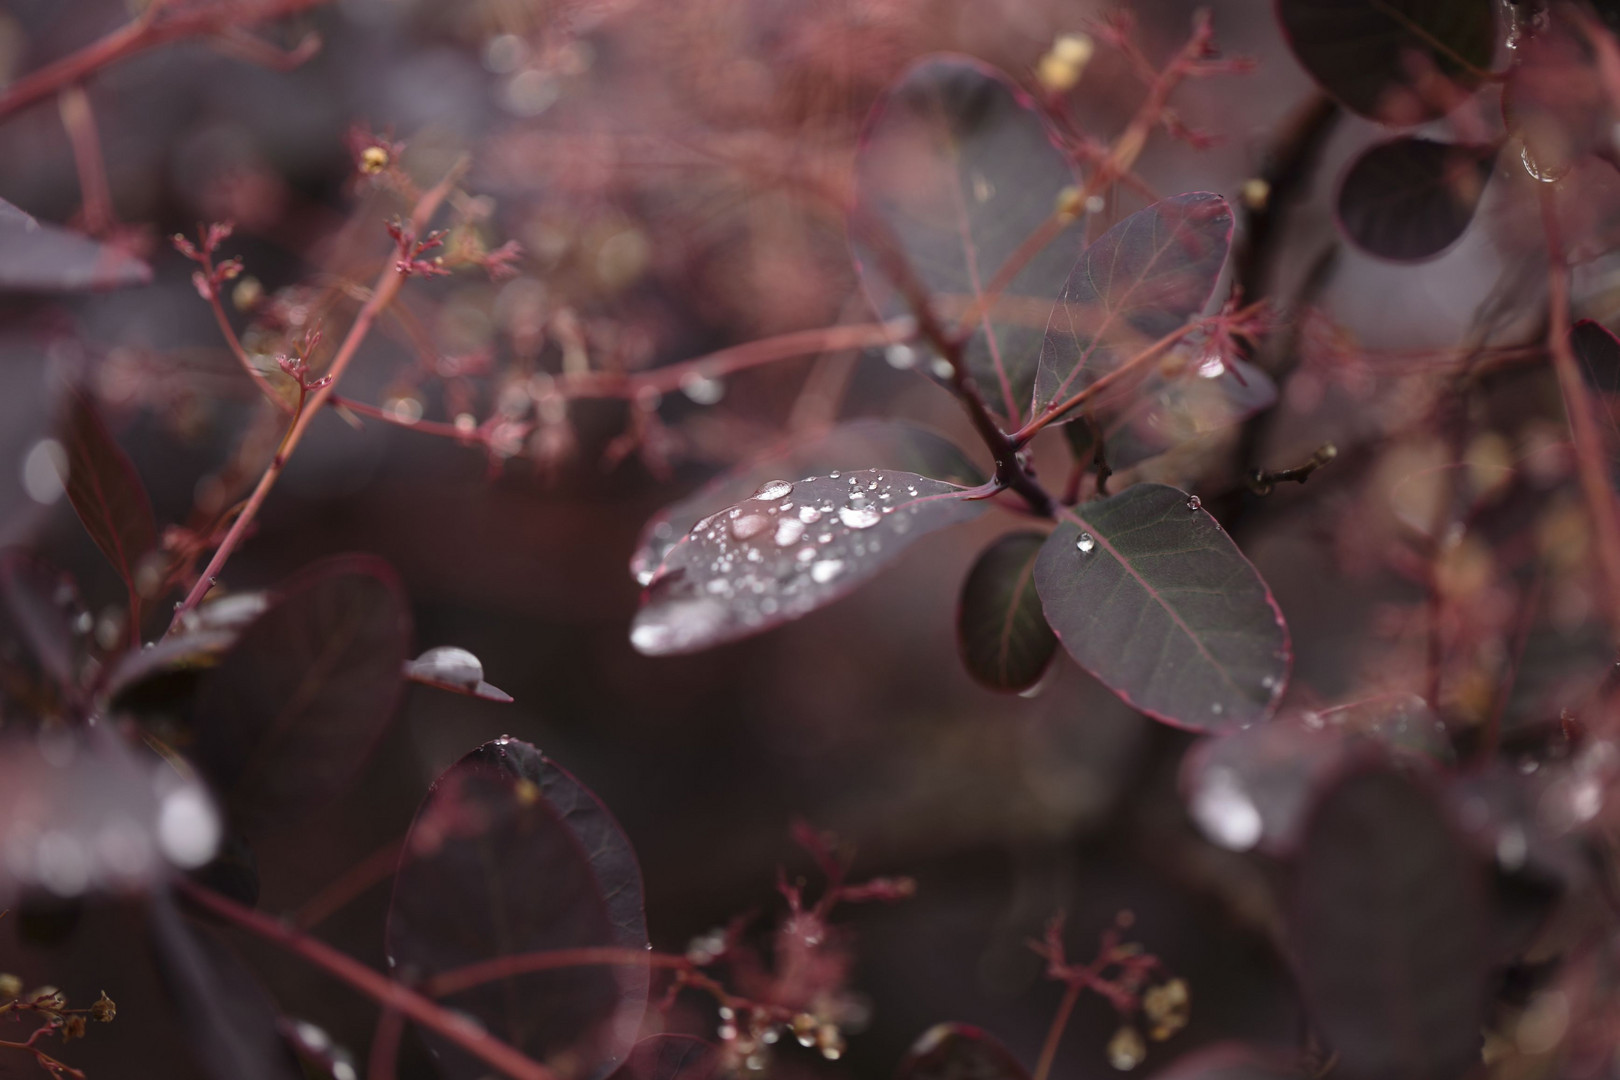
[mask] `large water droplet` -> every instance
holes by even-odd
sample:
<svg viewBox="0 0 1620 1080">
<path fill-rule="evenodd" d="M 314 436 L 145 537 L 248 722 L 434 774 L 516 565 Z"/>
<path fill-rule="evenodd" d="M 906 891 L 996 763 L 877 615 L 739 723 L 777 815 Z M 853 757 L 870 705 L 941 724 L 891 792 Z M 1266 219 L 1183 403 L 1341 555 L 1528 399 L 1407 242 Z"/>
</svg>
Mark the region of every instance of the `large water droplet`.
<svg viewBox="0 0 1620 1080">
<path fill-rule="evenodd" d="M 1187 508 L 1191 511 L 1196 511 L 1200 509 L 1202 505 L 1200 497 L 1196 495 L 1191 495 L 1187 501 Z"/>
<path fill-rule="evenodd" d="M 718 403 L 725 395 L 725 385 L 722 380 L 704 375 L 697 372 L 690 372 L 682 377 L 679 384 L 681 392 L 696 404 L 709 405 Z"/>
<path fill-rule="evenodd" d="M 207 795 L 198 784 L 186 784 L 169 792 L 161 801 L 157 824 L 158 846 L 171 863 L 185 870 L 207 863 L 215 855 L 222 833 L 220 819 Z"/>
<path fill-rule="evenodd" d="M 747 540 L 759 534 L 769 526 L 770 520 L 766 515 L 758 513 L 751 513 L 737 518 L 730 523 L 730 531 L 737 540 Z"/>
<path fill-rule="evenodd" d="M 792 483 L 782 480 L 770 480 L 757 490 L 752 497 L 757 500 L 771 501 L 783 498 L 792 492 L 793 488 Z"/>
<path fill-rule="evenodd" d="M 1258 809 L 1243 788 L 1236 774 L 1230 768 L 1214 767 L 1206 772 L 1192 797 L 1189 809 L 1194 820 L 1211 841 L 1231 851 L 1245 851 L 1254 847 L 1262 836 L 1263 822 Z"/>
<path fill-rule="evenodd" d="M 806 505 L 800 507 L 798 511 L 798 519 L 803 523 L 808 524 L 812 524 L 820 520 L 822 512 L 814 507 Z"/>
<path fill-rule="evenodd" d="M 839 518 L 845 526 L 854 529 L 866 529 L 878 524 L 882 517 L 881 513 L 877 508 L 862 506 L 846 506 L 839 509 Z"/>
<path fill-rule="evenodd" d="M 780 547 L 788 547 L 797 542 L 802 536 L 805 530 L 805 523 L 795 518 L 784 517 L 778 524 L 774 537 L 775 544 Z"/>
<path fill-rule="evenodd" d="M 1076 547 L 1079 552 L 1084 554 L 1092 552 L 1096 545 L 1095 540 L 1091 534 L 1087 532 L 1083 532 L 1079 534 L 1076 543 Z"/>
<path fill-rule="evenodd" d="M 825 584 L 830 582 L 842 572 L 844 564 L 840 559 L 828 559 L 815 562 L 811 568 L 811 577 L 817 584 Z"/>
</svg>

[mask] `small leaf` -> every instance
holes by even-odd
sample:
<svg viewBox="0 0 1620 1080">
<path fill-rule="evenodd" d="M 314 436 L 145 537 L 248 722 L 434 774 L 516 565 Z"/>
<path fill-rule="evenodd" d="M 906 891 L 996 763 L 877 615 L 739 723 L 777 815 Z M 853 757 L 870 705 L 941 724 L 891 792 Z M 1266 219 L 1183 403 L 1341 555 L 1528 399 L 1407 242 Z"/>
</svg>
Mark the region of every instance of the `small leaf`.
<svg viewBox="0 0 1620 1080">
<path fill-rule="evenodd" d="M 0 552 L 0 594 L 10 615 L 46 674 L 62 688 L 72 688 L 76 683 L 75 658 L 83 631 L 77 624 L 81 618 L 89 620 L 72 577 L 25 552 L 14 549 Z"/>
<path fill-rule="evenodd" d="M 640 584 L 647 585 L 665 555 L 700 519 L 743 500 L 772 478 L 784 476 L 808 476 L 873 467 L 906 471 L 963 486 L 979 486 L 986 478 L 952 441 L 928 429 L 900 421 L 858 419 L 834 426 L 818 437 L 805 441 L 791 441 L 755 456 L 750 464 L 722 474 L 654 517 L 644 526 L 630 569 Z"/>
<path fill-rule="evenodd" d="M 403 685 L 402 672 L 410 630 L 409 610 L 394 573 L 378 560 L 349 556 L 316 563 L 283 587 L 271 607 L 247 628 L 220 664 L 205 675 L 196 694 L 194 759 L 225 797 L 236 824 L 249 834 L 306 817 L 340 793 L 359 769 L 391 719 Z"/>
<path fill-rule="evenodd" d="M 109 433 L 86 390 L 76 387 L 70 394 L 69 411 L 63 439 L 67 455 L 66 494 L 90 536 L 130 588 L 135 589 L 140 560 L 157 547 L 156 525 L 149 499 L 131 460 Z"/>
<path fill-rule="evenodd" d="M 1585 380 L 1594 391 L 1609 395 L 1620 395 L 1620 340 L 1604 326 L 1591 320 L 1582 320 L 1573 327 L 1570 334 L 1571 347 L 1580 363 Z"/>
<path fill-rule="evenodd" d="M 114 246 L 103 244 L 81 234 L 49 224 L 43 224 L 13 204 L 0 199 L 0 290 L 33 291 L 64 291 L 107 288 L 150 283 L 152 270 L 145 262 Z"/>
<path fill-rule="evenodd" d="M 1058 642 L 1046 623 L 1034 585 L 1034 565 L 1046 535 L 1035 532 L 1022 532 L 1006 535 L 982 553 L 966 579 L 958 611 L 958 641 L 965 664 L 975 679 L 995 690 L 1021 691 L 1035 684 L 1047 669 Z"/>
<path fill-rule="evenodd" d="M 661 1034 L 642 1039 L 635 1044 L 625 1061 L 611 1076 L 609 1080 L 711 1080 L 720 1070 L 720 1055 L 714 1046 L 700 1039 L 685 1035 Z"/>
<path fill-rule="evenodd" d="M 1478 1066 L 1488 993 L 1487 917 L 1481 868 L 1456 834 L 1438 802 L 1414 779 L 1386 767 L 1352 772 L 1325 794 L 1313 812 L 1298 861 L 1292 937 L 1297 951 L 1300 981 L 1319 1029 L 1337 1055 L 1335 1073 L 1352 1080 L 1394 1077 L 1440 1080 L 1462 1077 Z"/>
<path fill-rule="evenodd" d="M 896 1080 L 1027 1080 L 1028 1073 L 1012 1053 L 996 1039 L 979 1029 L 966 1024 L 944 1023 L 932 1027 L 916 1041 L 901 1061 L 896 1073 Z"/>
<path fill-rule="evenodd" d="M 1196 365 L 1169 375 L 1159 369 L 1149 376 L 1128 407 L 1109 423 L 1107 431 L 1107 464 L 1118 471 L 1230 428 L 1277 403 L 1277 386 L 1265 372 L 1235 357 L 1218 358 L 1206 357 Z M 1065 433 L 1078 426 L 1071 422 L 1064 427 Z"/>
<path fill-rule="evenodd" d="M 1197 730 L 1226 730 L 1264 719 L 1272 713 L 1287 681 L 1291 656 L 1287 629 L 1263 580 L 1212 517 L 1184 492 L 1159 484 L 1137 484 L 1120 494 L 1066 511 L 1036 560 L 1035 579 L 1048 623 L 1075 660 L 1134 707 L 1172 725 Z"/>
<path fill-rule="evenodd" d="M 1496 4 L 1481 0 L 1278 0 L 1278 15 L 1291 48 L 1303 67 L 1322 87 L 1350 109 L 1366 117 L 1400 125 L 1415 124 L 1440 117 L 1462 98 L 1458 91 L 1472 91 L 1489 72 L 1497 39 Z M 1423 87 L 1422 81 L 1437 72 L 1456 87 Z"/>
<path fill-rule="evenodd" d="M 466 755 L 437 779 L 410 828 L 389 912 L 386 938 L 389 963 L 407 979 L 431 978 L 500 957 L 585 947 L 616 947 L 639 952 L 647 948 L 640 873 L 632 849 L 606 809 L 576 780 L 528 744 L 502 737 Z M 445 1001 L 568 1080 L 590 1076 L 623 1058 L 633 1043 L 645 1006 L 649 973 L 645 966 L 594 963 L 510 975 L 464 987 L 440 986 Z M 435 1036 L 424 1034 L 450 1077 L 482 1077 L 488 1068 Z"/>
<path fill-rule="evenodd" d="M 165 672 L 212 668 L 236 642 L 242 631 L 269 608 L 270 596 L 262 592 L 242 592 L 208 600 L 181 615 L 177 630 L 142 648 L 120 654 L 108 674 L 103 689 L 108 699 L 114 699 L 139 683 Z"/>
<path fill-rule="evenodd" d="M 645 655 L 691 652 L 761 632 L 833 602 L 874 576 L 923 535 L 979 515 L 984 503 L 967 499 L 968 489 L 905 472 L 873 469 L 808 478 L 795 483 L 771 480 L 750 499 L 704 519 L 671 548 L 651 580 L 632 628 L 631 643 Z"/>
<path fill-rule="evenodd" d="M 1218 195 L 1196 191 L 1166 199 L 1133 214 L 1116 224 L 1086 249 L 1068 277 L 1047 328 L 1035 380 L 1034 415 L 1042 415 L 1115 368 L 1138 351 L 1178 329 L 1203 310 L 1213 294 L 1228 255 L 1234 220 L 1227 202 Z"/>
<path fill-rule="evenodd" d="M 976 61 L 956 56 L 933 56 L 917 62 L 879 99 L 866 123 L 856 161 L 856 209 L 850 221 L 855 260 L 873 307 L 886 319 L 910 313 L 872 244 L 873 223 L 894 238 L 913 273 L 933 296 L 936 309 L 949 320 L 964 315 L 1026 239 L 1052 219 L 1064 191 L 1077 183 L 1073 169 L 1029 99 L 1004 75 Z M 1017 426 L 1026 414 L 1044 327 L 1081 243 L 1081 226 L 1072 223 L 1026 265 L 983 319 L 964 350 L 968 369 L 991 409 L 1006 424 Z"/>
<path fill-rule="evenodd" d="M 1450 144 L 1408 135 L 1376 145 L 1362 153 L 1344 176 L 1338 192 L 1337 211 L 1341 228 L 1352 242 L 1372 255 L 1395 261 L 1419 261 L 1439 255 L 1462 235 L 1472 220 L 1493 168 L 1497 147 Z"/>
<path fill-rule="evenodd" d="M 440 646 L 428 650 L 415 659 L 407 662 L 403 669 L 404 677 L 415 682 L 461 694 L 506 703 L 513 701 L 509 695 L 484 680 L 482 662 L 470 651 L 454 646 Z"/>
</svg>

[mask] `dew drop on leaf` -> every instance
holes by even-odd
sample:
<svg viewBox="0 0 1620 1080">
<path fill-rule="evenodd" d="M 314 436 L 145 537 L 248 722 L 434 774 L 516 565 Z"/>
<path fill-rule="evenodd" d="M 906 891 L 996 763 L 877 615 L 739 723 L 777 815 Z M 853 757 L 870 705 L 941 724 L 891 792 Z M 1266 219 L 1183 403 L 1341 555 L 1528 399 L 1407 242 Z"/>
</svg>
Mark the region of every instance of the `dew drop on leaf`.
<svg viewBox="0 0 1620 1080">
<path fill-rule="evenodd" d="M 817 584 L 825 584 L 837 577 L 843 568 L 842 560 L 830 559 L 816 562 L 811 568 L 811 577 Z"/>
<path fill-rule="evenodd" d="M 806 505 L 799 508 L 798 513 L 798 517 L 799 521 L 805 524 L 812 524 L 819 521 L 822 515 L 821 511 L 811 506 Z"/>
<path fill-rule="evenodd" d="M 1200 497 L 1196 495 L 1191 495 L 1187 501 L 1187 508 L 1191 511 L 1196 511 L 1200 509 L 1202 505 Z"/>
<path fill-rule="evenodd" d="M 793 489 L 792 483 L 782 480 L 771 480 L 760 487 L 752 497 L 757 500 L 772 501 L 780 499 L 791 493 Z"/>
<path fill-rule="evenodd" d="M 1077 539 L 1076 546 L 1077 550 L 1083 554 L 1092 552 L 1096 545 L 1095 540 L 1091 534 L 1087 532 L 1082 532 Z"/>
<path fill-rule="evenodd" d="M 710 405 L 718 403 L 723 397 L 725 392 L 725 383 L 721 380 L 691 371 L 680 380 L 680 391 L 695 403 L 702 405 Z"/>
<path fill-rule="evenodd" d="M 1243 788 L 1237 775 L 1229 768 L 1210 768 L 1190 800 L 1190 813 L 1207 837 L 1220 846 L 1233 851 L 1246 851 L 1254 847 L 1261 839 L 1263 824 L 1259 810 Z"/>
<path fill-rule="evenodd" d="M 795 518 L 784 517 L 778 524 L 773 538 L 776 545 L 780 547 L 787 547 L 796 543 L 802 536 L 806 525 L 801 521 Z"/>
<path fill-rule="evenodd" d="M 853 505 L 840 508 L 839 513 L 839 518 L 844 525 L 853 529 L 862 529 L 869 528 L 877 524 L 881 519 L 882 515 L 880 511 L 871 507 Z"/>
<path fill-rule="evenodd" d="M 759 534 L 769 526 L 769 518 L 763 514 L 751 513 L 739 517 L 731 521 L 730 530 L 733 536 L 739 540 L 747 540 Z"/>
</svg>

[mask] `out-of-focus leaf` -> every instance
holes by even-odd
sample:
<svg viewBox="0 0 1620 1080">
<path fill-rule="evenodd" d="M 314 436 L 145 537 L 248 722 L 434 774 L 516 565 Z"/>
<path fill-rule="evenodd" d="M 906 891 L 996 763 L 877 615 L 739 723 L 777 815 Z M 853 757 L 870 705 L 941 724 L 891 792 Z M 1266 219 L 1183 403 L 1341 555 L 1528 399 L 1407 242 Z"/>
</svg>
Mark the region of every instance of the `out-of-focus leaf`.
<svg viewBox="0 0 1620 1080">
<path fill-rule="evenodd" d="M 1335 1071 L 1350 1080 L 1397 1077 L 1451 1080 L 1477 1069 L 1488 991 L 1487 919 L 1481 870 L 1435 798 L 1413 778 L 1385 767 L 1352 771 L 1324 794 L 1311 815 L 1298 859 L 1292 934 L 1297 954 L 1301 984 L 1320 1032 L 1338 1055 Z"/>
<path fill-rule="evenodd" d="M 640 584 L 648 584 L 667 552 L 703 518 L 744 500 L 773 477 L 825 475 L 833 471 L 851 471 L 873 467 L 911 472 L 933 479 L 968 487 L 981 485 L 987 478 L 953 442 L 931 430 L 901 421 L 858 419 L 834 426 L 818 437 L 802 441 L 792 441 L 756 456 L 751 463 L 720 475 L 690 495 L 655 515 L 644 527 L 629 568 Z"/>
<path fill-rule="evenodd" d="M 1107 463 L 1117 471 L 1231 427 L 1272 406 L 1277 400 L 1277 386 L 1265 372 L 1235 357 L 1209 358 L 1188 370 L 1167 374 L 1159 370 L 1149 377 L 1129 406 L 1107 426 Z M 1079 426 L 1072 422 L 1063 428 L 1067 432 Z"/>
<path fill-rule="evenodd" d="M 1451 144 L 1413 136 L 1405 136 L 1370 147 L 1357 158 L 1341 181 L 1337 201 L 1338 220 L 1347 237 L 1360 248 L 1380 258 L 1403 262 L 1420 261 L 1440 254 L 1460 237 L 1471 222 L 1490 176 L 1497 147 Z"/>
<path fill-rule="evenodd" d="M 1458 103 L 1461 91 L 1472 91 L 1489 72 L 1497 39 L 1496 4 L 1474 0 L 1278 0 L 1277 10 L 1286 38 L 1303 67 L 1322 87 L 1350 109 L 1368 118 L 1408 126 L 1438 117 Z M 1436 72 L 1456 86 L 1422 90 L 1423 81 Z"/>
<path fill-rule="evenodd" d="M 1571 24 L 1559 4 L 1543 15 L 1547 23 L 1533 34 L 1523 36 L 1515 50 L 1516 62 L 1508 70 L 1502 97 L 1503 118 L 1508 131 L 1521 142 L 1521 162 L 1529 174 L 1551 180 L 1562 176 L 1583 156 L 1591 152 L 1613 162 L 1616 151 L 1612 133 L 1616 117 L 1596 56 L 1584 31 Z"/>
<path fill-rule="evenodd" d="M 49 729 L 32 738 L 17 735 L 0 744 L 0 852 L 0 907 L 22 890 L 40 890 L 65 899 L 95 892 L 142 889 L 164 879 L 174 867 L 190 870 L 214 856 L 222 832 L 218 814 L 202 784 L 179 777 L 169 765 L 137 755 L 104 726 L 83 731 Z"/>
<path fill-rule="evenodd" d="M 1073 658 L 1133 706 L 1172 725 L 1195 730 L 1228 730 L 1269 717 L 1288 679 L 1291 656 L 1287 628 L 1263 580 L 1215 520 L 1184 492 L 1163 485 L 1139 483 L 1120 494 L 1066 511 L 1036 560 L 1035 579 L 1048 623 Z"/>
<path fill-rule="evenodd" d="M 268 609 L 271 598 L 264 592 L 243 592 L 207 601 L 181 615 L 178 629 L 155 642 L 119 656 L 106 679 L 104 689 L 107 696 L 113 698 L 139 683 L 161 672 L 212 667 L 237 640 L 243 630 Z"/>
<path fill-rule="evenodd" d="M 857 204 L 851 223 L 855 261 L 872 304 L 887 319 L 909 312 L 871 244 L 873 226 L 891 234 L 915 274 L 946 318 L 965 314 L 1021 244 L 1052 217 L 1065 190 L 1076 183 L 1072 167 L 1029 100 L 1002 74 L 964 56 L 935 56 L 916 63 L 878 101 L 865 127 L 857 160 Z M 1070 225 L 1021 271 L 978 326 L 965 351 L 968 369 L 994 414 L 1015 427 L 1026 415 L 1045 326 L 1081 243 L 1079 225 Z"/>
<path fill-rule="evenodd" d="M 73 687 L 75 680 L 76 641 L 83 635 L 83 627 L 76 625 L 81 618 L 89 619 L 72 578 L 26 552 L 14 549 L 0 552 L 0 594 L 15 624 L 46 673 L 62 687 Z"/>
<path fill-rule="evenodd" d="M 148 264 L 129 253 L 70 230 L 40 222 L 9 202 L 0 199 L 0 290 L 43 292 L 109 288 L 148 283 L 153 275 Z"/>
<path fill-rule="evenodd" d="M 499 957 L 583 947 L 618 947 L 634 951 L 647 948 L 640 873 L 631 847 L 605 808 L 577 781 L 528 744 L 502 737 L 471 752 L 438 778 L 412 824 L 395 884 L 386 935 L 389 964 L 406 979 L 432 977 Z M 443 1000 L 567 1079 L 590 1076 L 622 1059 L 633 1043 L 645 1006 L 649 974 L 644 966 L 592 964 L 510 975 L 465 988 L 444 987 Z M 488 1068 L 432 1035 L 426 1035 L 450 1077 L 482 1077 Z"/>
<path fill-rule="evenodd" d="M 632 628 L 631 643 L 645 655 L 662 655 L 695 651 L 756 633 L 804 615 L 843 596 L 890 564 L 921 536 L 979 515 L 984 504 L 966 499 L 969 490 L 906 472 L 871 469 L 852 473 L 835 472 L 798 481 L 768 480 L 751 499 L 704 519 L 670 549 L 649 585 Z"/>
<path fill-rule="evenodd" d="M 1165 199 L 1125 218 L 1091 244 L 1073 267 L 1051 316 L 1040 352 L 1033 411 L 1037 417 L 1054 408 L 1145 347 L 1180 328 L 1204 309 L 1215 289 L 1230 248 L 1234 217 L 1225 199 L 1212 193 L 1194 192 Z"/>
<path fill-rule="evenodd" d="M 140 559 L 156 548 L 157 536 L 151 503 L 132 462 L 110 434 L 85 389 L 72 389 L 63 438 L 67 455 L 66 494 L 91 537 L 124 581 L 135 588 Z"/>
<path fill-rule="evenodd" d="M 484 680 L 482 662 L 470 651 L 454 646 L 440 646 L 428 650 L 415 659 L 407 662 L 403 670 L 405 678 L 426 685 L 470 696 L 506 703 L 513 701 L 512 697 Z"/>
<path fill-rule="evenodd" d="M 611 1076 L 610 1080 L 710 1080 L 719 1072 L 720 1061 L 718 1051 L 713 1045 L 694 1037 L 681 1035 L 661 1034 L 642 1039 L 635 1044 L 625 1061 Z"/>
<path fill-rule="evenodd" d="M 1034 585 L 1034 565 L 1046 535 L 1035 532 L 1018 532 L 1003 537 L 982 553 L 965 581 L 958 611 L 958 641 L 967 670 L 979 681 L 992 689 L 1022 691 L 1039 680 L 1052 658 L 1058 642 L 1045 621 Z"/>
<path fill-rule="evenodd" d="M 1012 1053 L 995 1038 L 970 1024 L 944 1023 L 930 1028 L 913 1045 L 901 1061 L 896 1072 L 896 1080 L 1027 1080 L 1028 1073 Z"/>
<path fill-rule="evenodd" d="M 1237 1043 L 1222 1043 L 1186 1055 L 1155 1075 L 1155 1080 L 1303 1080 L 1304 1074 L 1296 1067 L 1292 1067 L 1276 1053 Z"/>
<path fill-rule="evenodd" d="M 1604 394 L 1620 394 L 1620 340 L 1604 326 L 1591 320 L 1582 320 L 1571 329 L 1570 342 L 1588 384 L 1592 389 Z"/>
<path fill-rule="evenodd" d="M 235 823 L 250 835 L 280 823 L 303 819 L 341 792 L 358 770 L 390 721 L 402 687 L 410 628 L 409 609 L 392 570 L 376 559 L 350 556 L 326 560 L 307 569 L 282 588 L 272 606 L 243 632 L 236 644 L 202 680 L 196 696 L 194 758 L 225 797 Z"/>
<path fill-rule="evenodd" d="M 33 528 L 47 505 L 61 496 L 61 471 L 66 461 L 66 452 L 51 428 L 60 411 L 61 380 L 51 374 L 49 361 L 36 345 L 14 338 L 0 338 L 0 544 L 10 544 L 24 538 Z"/>
<path fill-rule="evenodd" d="M 179 1015 L 181 1031 L 198 1066 L 213 1080 L 301 1080 L 303 1074 L 278 1031 L 276 1005 L 243 962 L 205 928 L 188 923 L 166 897 L 151 904 L 150 917 L 156 972 Z"/>
</svg>

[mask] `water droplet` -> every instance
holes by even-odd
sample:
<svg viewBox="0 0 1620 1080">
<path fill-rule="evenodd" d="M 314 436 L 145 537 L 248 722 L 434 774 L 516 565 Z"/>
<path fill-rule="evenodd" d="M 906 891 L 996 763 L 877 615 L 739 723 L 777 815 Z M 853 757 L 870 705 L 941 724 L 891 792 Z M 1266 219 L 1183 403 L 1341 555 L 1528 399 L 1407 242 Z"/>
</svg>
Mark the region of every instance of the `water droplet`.
<svg viewBox="0 0 1620 1080">
<path fill-rule="evenodd" d="M 172 864 L 187 869 L 203 865 L 215 854 L 223 831 L 219 817 L 203 788 L 195 784 L 187 784 L 173 790 L 163 798 L 158 812 L 157 835 L 159 848 Z"/>
<path fill-rule="evenodd" d="M 1258 809 L 1243 788 L 1235 772 L 1226 767 L 1213 767 L 1205 773 L 1191 799 L 1189 809 L 1194 820 L 1209 839 L 1220 846 L 1233 851 L 1247 851 L 1259 843 L 1263 830 L 1263 821 Z"/>
<path fill-rule="evenodd" d="M 774 536 L 774 543 L 780 547 L 787 547 L 792 545 L 800 539 L 805 529 L 805 523 L 795 518 L 783 518 L 778 524 Z"/>
<path fill-rule="evenodd" d="M 819 584 L 829 583 L 841 573 L 844 565 L 841 559 L 829 559 L 816 562 L 810 569 L 812 580 Z"/>
<path fill-rule="evenodd" d="M 878 524 L 882 517 L 881 511 L 868 507 L 846 506 L 839 509 L 839 518 L 845 526 L 854 529 L 865 529 Z"/>
<path fill-rule="evenodd" d="M 943 358 L 937 357 L 930 362 L 930 369 L 935 377 L 942 380 L 951 378 L 953 373 L 952 367 L 949 361 Z"/>
<path fill-rule="evenodd" d="M 773 501 L 783 498 L 792 492 L 793 486 L 790 482 L 782 480 L 771 480 L 766 483 L 755 492 L 752 498 L 763 501 Z"/>
<path fill-rule="evenodd" d="M 766 515 L 758 513 L 751 513 L 737 518 L 731 522 L 730 529 L 733 536 L 739 540 L 747 540 L 759 534 L 769 526 L 770 520 Z"/>
<path fill-rule="evenodd" d="M 1497 840 L 1495 853 L 1497 861 L 1504 870 L 1513 871 L 1520 869 L 1525 863 L 1528 852 L 1528 842 L 1523 828 L 1517 825 L 1509 825 L 1502 830 Z"/>
<path fill-rule="evenodd" d="M 1212 703 L 1211 708 L 1212 714 L 1219 716 L 1224 712 L 1224 708 L 1222 704 L 1217 702 L 1218 703 Z"/>
<path fill-rule="evenodd" d="M 1187 508 L 1191 511 L 1196 511 L 1200 509 L 1202 505 L 1200 497 L 1196 495 L 1191 495 L 1187 501 Z"/>
<path fill-rule="evenodd" d="M 976 202 L 982 204 L 988 201 L 995 193 L 995 185 L 980 173 L 973 173 L 972 184 L 973 195 Z"/>
<path fill-rule="evenodd" d="M 1146 1055 L 1146 1046 L 1142 1036 L 1133 1026 L 1125 1025 L 1120 1028 L 1108 1042 L 1107 1054 L 1110 1063 L 1116 1070 L 1129 1071 L 1141 1064 Z"/>
<path fill-rule="evenodd" d="M 1200 361 L 1196 370 L 1198 376 L 1207 379 L 1214 379 L 1220 377 L 1226 370 L 1224 359 L 1220 353 L 1212 350 L 1204 355 Z"/>
<path fill-rule="evenodd" d="M 1096 545 L 1095 538 L 1088 532 L 1081 532 L 1076 542 L 1076 547 L 1078 551 L 1084 554 L 1093 551 Z"/>
<path fill-rule="evenodd" d="M 914 367 L 917 361 L 916 351 L 909 345 L 902 343 L 897 343 L 888 346 L 885 350 L 885 360 L 893 369 L 904 370 Z"/>
<path fill-rule="evenodd" d="M 1526 171 L 1533 179 L 1545 183 L 1554 183 L 1560 180 L 1568 171 L 1568 167 L 1560 169 L 1543 167 L 1532 156 L 1528 146 L 1524 146 L 1521 150 L 1521 162 Z"/>
<path fill-rule="evenodd" d="M 56 439 L 46 438 L 34 443 L 24 458 L 21 468 L 21 478 L 25 492 L 37 503 L 49 505 L 57 501 L 63 494 L 69 469 L 69 459 L 63 446 Z"/>
<path fill-rule="evenodd" d="M 725 386 L 723 381 L 697 372 L 691 372 L 682 377 L 679 384 L 681 392 L 695 403 L 702 405 L 710 405 L 718 403 L 724 396 Z"/>
<path fill-rule="evenodd" d="M 412 677 L 463 688 L 476 688 L 483 679 L 484 673 L 480 659 L 468 650 L 453 646 L 440 646 L 428 650 L 408 665 Z"/>
<path fill-rule="evenodd" d="M 840 478 L 841 474 L 838 470 L 834 470 L 829 473 L 829 478 L 835 480 Z"/>
<path fill-rule="evenodd" d="M 799 508 L 798 513 L 798 519 L 805 524 L 813 524 L 821 519 L 822 512 L 815 508 L 807 505 Z"/>
</svg>

